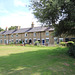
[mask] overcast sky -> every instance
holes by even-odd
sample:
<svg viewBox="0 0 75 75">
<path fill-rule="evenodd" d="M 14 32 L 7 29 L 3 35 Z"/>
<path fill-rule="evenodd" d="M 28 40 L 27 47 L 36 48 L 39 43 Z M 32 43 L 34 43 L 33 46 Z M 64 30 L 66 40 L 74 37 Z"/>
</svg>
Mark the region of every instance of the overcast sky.
<svg viewBox="0 0 75 75">
<path fill-rule="evenodd" d="M 0 27 L 4 29 L 7 27 L 14 26 L 21 26 L 21 28 L 24 28 L 31 27 L 31 23 L 34 22 L 35 26 L 39 26 L 39 23 L 38 25 L 36 18 L 35 20 L 33 13 L 32 15 L 31 9 L 30 11 L 28 7 L 27 7 L 29 4 L 29 0 L 0 0 Z"/>
</svg>

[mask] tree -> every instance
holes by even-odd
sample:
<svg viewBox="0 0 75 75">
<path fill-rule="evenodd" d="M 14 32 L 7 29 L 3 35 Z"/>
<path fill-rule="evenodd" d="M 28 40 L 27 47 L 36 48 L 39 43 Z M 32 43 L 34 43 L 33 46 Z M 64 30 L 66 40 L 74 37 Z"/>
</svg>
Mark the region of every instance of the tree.
<svg viewBox="0 0 75 75">
<path fill-rule="evenodd" d="M 7 29 L 11 30 L 16 29 L 18 27 L 16 26 L 12 26 Z"/>
<path fill-rule="evenodd" d="M 0 27 L 0 32 L 3 31 L 5 30 Z"/>
<path fill-rule="evenodd" d="M 58 36 L 62 34 L 72 35 L 70 34 L 75 35 L 74 33 L 75 31 L 75 22 L 74 24 L 75 20 L 75 0 L 32 0 L 31 2 L 31 6 L 33 10 L 33 13 L 38 20 L 39 21 L 42 23 L 44 23 L 44 24 L 49 26 L 52 25 L 55 27 L 55 35 Z M 58 23 L 58 24 L 55 23 L 59 22 Z"/>
</svg>

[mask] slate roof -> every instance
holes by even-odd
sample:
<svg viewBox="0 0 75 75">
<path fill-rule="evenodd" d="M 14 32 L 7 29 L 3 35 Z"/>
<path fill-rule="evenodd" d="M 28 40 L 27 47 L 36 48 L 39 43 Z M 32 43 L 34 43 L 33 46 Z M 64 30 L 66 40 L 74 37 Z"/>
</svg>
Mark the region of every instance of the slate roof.
<svg viewBox="0 0 75 75">
<path fill-rule="evenodd" d="M 1 31 L 0 34 L 2 34 L 7 31 Z"/>
<path fill-rule="evenodd" d="M 11 34 L 15 32 L 17 30 L 9 30 L 5 32 L 3 34 L 7 35 L 5 34 Z"/>
<path fill-rule="evenodd" d="M 30 30 L 27 32 L 35 32 L 44 31 L 48 28 L 46 27 L 35 27 Z"/>
<path fill-rule="evenodd" d="M 50 31 L 54 30 L 54 28 L 46 27 L 35 27 L 28 31 L 29 32 L 36 32 L 47 31 L 47 30 Z"/>
<path fill-rule="evenodd" d="M 55 29 L 53 28 L 48 27 L 45 31 L 48 30 L 49 31 L 53 31 Z"/>
<path fill-rule="evenodd" d="M 32 29 L 30 28 L 23 28 L 21 29 L 20 29 L 14 32 L 15 33 L 22 33 L 27 32 Z"/>
</svg>

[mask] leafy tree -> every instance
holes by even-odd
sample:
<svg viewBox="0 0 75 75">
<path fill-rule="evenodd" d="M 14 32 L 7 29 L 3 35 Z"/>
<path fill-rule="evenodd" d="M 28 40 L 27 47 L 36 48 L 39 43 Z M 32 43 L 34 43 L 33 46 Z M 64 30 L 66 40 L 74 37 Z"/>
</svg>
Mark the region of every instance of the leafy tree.
<svg viewBox="0 0 75 75">
<path fill-rule="evenodd" d="M 33 9 L 33 13 L 38 20 L 39 21 L 42 23 L 44 23 L 44 24 L 49 26 L 52 25 L 55 27 L 55 35 L 58 36 L 62 34 L 73 35 L 75 35 L 75 0 L 32 0 L 31 3 L 31 8 Z M 58 25 L 57 23 L 58 21 Z"/>
<path fill-rule="evenodd" d="M 3 31 L 5 30 L 0 27 L 0 32 Z"/>
<path fill-rule="evenodd" d="M 16 29 L 18 27 L 16 26 L 12 26 L 8 29 L 11 30 Z"/>
</svg>

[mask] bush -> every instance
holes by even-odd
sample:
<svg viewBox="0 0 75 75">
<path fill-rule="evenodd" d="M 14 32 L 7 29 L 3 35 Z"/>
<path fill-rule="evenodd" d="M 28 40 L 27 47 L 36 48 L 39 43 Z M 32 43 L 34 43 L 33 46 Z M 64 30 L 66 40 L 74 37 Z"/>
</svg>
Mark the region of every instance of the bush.
<svg viewBox="0 0 75 75">
<path fill-rule="evenodd" d="M 75 44 L 74 43 L 73 41 L 72 41 L 68 41 L 67 44 L 68 47 Z"/>
<path fill-rule="evenodd" d="M 14 44 L 14 42 L 9 43 L 12 44 Z"/>
<path fill-rule="evenodd" d="M 69 45 L 68 55 L 69 54 L 71 56 L 75 57 L 75 45 L 71 43 L 71 45 Z"/>
<path fill-rule="evenodd" d="M 22 41 L 19 41 L 19 44 L 22 44 Z"/>
<path fill-rule="evenodd" d="M 60 45 L 65 46 L 67 44 L 64 42 L 60 42 Z"/>
<path fill-rule="evenodd" d="M 35 44 L 34 45 L 38 46 L 39 45 L 39 41 L 35 41 Z"/>
</svg>

